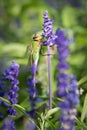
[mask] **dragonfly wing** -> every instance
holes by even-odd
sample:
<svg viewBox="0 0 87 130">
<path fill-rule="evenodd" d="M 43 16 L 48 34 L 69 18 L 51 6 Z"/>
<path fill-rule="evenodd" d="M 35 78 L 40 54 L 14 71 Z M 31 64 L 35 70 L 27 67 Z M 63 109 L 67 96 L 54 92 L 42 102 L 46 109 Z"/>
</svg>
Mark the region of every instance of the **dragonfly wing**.
<svg viewBox="0 0 87 130">
<path fill-rule="evenodd" d="M 28 66 L 30 66 L 30 68 L 33 62 L 33 56 L 31 52 L 28 59 Z"/>
</svg>

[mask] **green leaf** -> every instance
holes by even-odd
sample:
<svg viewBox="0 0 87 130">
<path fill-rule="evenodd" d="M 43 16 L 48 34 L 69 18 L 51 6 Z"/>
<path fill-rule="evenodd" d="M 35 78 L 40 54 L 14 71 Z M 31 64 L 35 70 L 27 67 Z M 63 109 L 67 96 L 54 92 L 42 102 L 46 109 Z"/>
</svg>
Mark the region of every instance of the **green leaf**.
<svg viewBox="0 0 87 130">
<path fill-rule="evenodd" d="M 83 107 L 82 110 L 81 117 L 81 121 L 83 121 L 85 117 L 85 116 L 87 113 L 87 94 L 86 94 Z"/>
<path fill-rule="evenodd" d="M 62 101 L 63 103 L 64 100 L 60 98 L 54 98 L 58 101 Z"/>
<path fill-rule="evenodd" d="M 87 127 L 85 123 L 80 121 L 76 116 L 77 127 L 76 125 L 76 130 L 81 130 L 79 129 L 83 130 L 87 130 Z"/>
<path fill-rule="evenodd" d="M 19 104 L 15 104 L 14 106 L 15 108 L 18 112 L 18 115 L 14 118 L 17 119 L 24 115 L 27 119 L 29 118 L 27 114 L 26 113 L 26 109 L 20 105 Z"/>
<path fill-rule="evenodd" d="M 55 128 L 55 125 L 49 120 L 47 120 L 48 123 L 52 130 L 56 129 Z"/>
<path fill-rule="evenodd" d="M 15 104 L 14 106 L 16 110 L 17 108 L 17 111 L 22 112 L 17 116 L 15 118 L 21 117 L 23 115 L 27 116 L 26 111 L 26 109 L 20 105 L 19 104 Z M 2 97 L 0 97 L 0 101 L 1 100 L 5 102 L 11 106 L 11 103 L 6 99 Z"/>
<path fill-rule="evenodd" d="M 24 112 L 25 112 L 25 108 L 17 104 L 13 105 L 20 110 Z"/>
<path fill-rule="evenodd" d="M 87 80 L 87 75 L 85 76 L 78 81 L 78 86 L 79 86 L 86 82 Z"/>
<path fill-rule="evenodd" d="M 1 100 L 5 102 L 10 105 L 12 104 L 6 99 L 2 97 L 0 97 L 0 101 Z"/>
<path fill-rule="evenodd" d="M 25 111 L 25 108 L 18 104 L 15 104 L 14 106 L 15 108 L 20 110 L 21 112 L 25 113 L 26 109 Z M 2 97 L 0 97 L 0 101 L 1 100 L 5 102 L 10 105 L 12 104 L 6 99 Z"/>
<path fill-rule="evenodd" d="M 27 120 L 32 122 L 32 124 L 33 122 L 38 129 L 39 130 L 39 127 L 36 125 L 34 121 L 35 120 L 33 120 L 27 115 L 26 110 L 25 108 L 18 104 L 15 104 L 14 106 L 18 111 L 22 112 L 22 113 L 27 119 Z M 23 115 L 20 115 L 22 114 L 19 115 L 18 116 L 18 117 Z M 15 119 L 17 119 L 16 116 Z"/>
<path fill-rule="evenodd" d="M 54 108 L 48 111 L 46 115 L 46 118 L 48 118 L 52 115 L 60 110 L 58 107 L 56 108 Z"/>
<path fill-rule="evenodd" d="M 30 109 L 30 105 L 28 99 L 29 101 L 29 97 L 28 97 L 24 100 L 22 100 L 24 101 L 20 103 L 21 106 L 27 109 Z"/>
</svg>

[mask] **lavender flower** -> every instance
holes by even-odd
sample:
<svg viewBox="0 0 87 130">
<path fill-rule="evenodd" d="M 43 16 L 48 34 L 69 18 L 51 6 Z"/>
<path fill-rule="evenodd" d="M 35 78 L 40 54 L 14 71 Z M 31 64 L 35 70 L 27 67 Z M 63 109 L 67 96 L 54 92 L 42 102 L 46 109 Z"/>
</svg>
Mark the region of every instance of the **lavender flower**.
<svg viewBox="0 0 87 130">
<path fill-rule="evenodd" d="M 48 16 L 48 11 L 44 11 L 43 17 L 44 19 L 43 30 L 42 34 L 43 40 L 43 45 L 47 46 L 48 51 L 47 54 L 48 58 L 47 56 L 48 60 L 48 79 L 49 93 L 49 109 L 53 108 L 52 107 L 52 88 L 51 84 L 52 86 L 51 74 L 50 69 L 51 71 L 50 66 L 51 62 L 50 64 L 51 60 L 50 59 L 50 46 L 54 45 L 54 43 L 56 36 L 57 35 L 53 34 L 53 25 L 52 27 L 53 20 L 50 20 Z"/>
<path fill-rule="evenodd" d="M 36 84 L 38 81 L 37 82 L 35 75 L 36 77 L 37 67 L 35 63 L 34 62 L 30 68 L 29 67 L 30 76 L 27 80 L 28 87 L 27 90 L 29 94 L 29 101 L 31 106 L 31 110 L 26 112 L 28 113 L 26 114 L 29 114 L 33 119 L 35 117 L 35 113 L 36 101 L 38 102 L 42 101 L 41 98 L 39 98 L 36 96 L 38 93 L 36 89 Z"/>
<path fill-rule="evenodd" d="M 14 104 L 18 103 L 17 102 L 17 98 L 18 96 L 17 91 L 19 90 L 18 83 L 19 85 L 19 80 L 18 82 L 17 78 L 19 71 L 19 65 L 14 62 L 12 62 L 11 66 L 8 67 L 5 71 L 3 75 L 4 79 L 8 80 L 10 84 L 8 95 L 8 99 L 10 102 L 12 106 L 8 108 L 8 113 L 11 115 L 16 115 L 17 113 L 17 112 L 14 108 Z"/>
<path fill-rule="evenodd" d="M 59 104 L 60 109 L 61 107 L 62 113 L 62 114 L 60 118 L 60 121 L 62 125 L 62 128 L 60 129 L 67 130 L 75 130 L 74 126 L 76 119 L 75 121 L 75 117 L 77 113 L 75 106 L 76 108 L 76 104 L 77 106 L 79 102 L 79 95 L 77 87 L 77 83 L 76 79 L 74 75 L 70 75 L 69 78 L 70 82 L 69 80 L 69 86 L 67 88 L 68 90 L 66 96 L 64 97 L 64 101 L 60 103 Z"/>
<path fill-rule="evenodd" d="M 28 114 L 32 117 L 34 117 L 35 113 L 36 99 L 36 85 L 37 81 L 35 77 L 36 75 L 37 68 L 36 64 L 33 63 L 29 70 L 30 70 L 30 76 L 27 80 L 28 88 L 27 90 L 29 94 L 29 99 L 31 107 L 31 111 L 27 111 Z"/>
<path fill-rule="evenodd" d="M 16 130 L 15 126 L 14 125 L 14 121 L 10 118 L 8 119 L 4 122 L 4 123 L 2 127 L 2 130 Z"/>
<path fill-rule="evenodd" d="M 76 79 L 74 75 L 68 75 L 66 72 L 69 67 L 68 62 L 67 64 L 66 60 L 68 57 L 69 53 L 68 46 L 70 42 L 69 41 L 66 37 L 63 31 L 59 29 L 58 29 L 56 33 L 56 34 L 58 37 L 56 38 L 57 50 L 59 54 L 58 57 L 59 62 L 57 68 L 59 71 L 59 73 L 57 77 L 58 79 L 58 85 L 57 83 L 58 91 L 58 96 L 64 100 L 65 101 L 63 101 L 59 103 L 59 107 L 60 107 L 62 111 L 62 115 L 60 116 L 61 128 L 57 129 L 60 130 L 75 130 L 75 127 L 74 126 L 76 113 L 77 113 L 75 108 L 76 106 L 77 104 L 78 106 L 79 100 L 79 96 L 77 87 L 77 83 Z"/>
<path fill-rule="evenodd" d="M 44 11 L 44 14 L 43 19 L 44 17 L 43 31 L 42 36 L 45 40 L 43 43 L 43 45 L 48 46 L 49 44 L 49 46 L 54 44 L 54 39 L 55 41 L 56 36 L 57 35 L 53 34 L 53 25 L 52 27 L 53 20 L 50 20 L 48 16 L 48 11 Z"/>
<path fill-rule="evenodd" d="M 29 122 L 27 126 L 26 130 L 35 130 L 35 124 L 34 124 L 31 122 Z"/>
<path fill-rule="evenodd" d="M 67 64 L 66 60 L 69 54 L 68 45 L 69 45 L 69 41 L 65 36 L 64 32 L 62 30 L 58 29 L 56 32 L 57 37 L 55 41 L 57 45 L 57 50 L 59 54 L 58 57 L 59 62 L 57 66 L 58 71 L 59 69 L 58 80 L 58 86 L 57 84 L 58 88 L 58 95 L 61 97 L 66 97 L 68 89 L 67 91 L 67 89 L 69 85 L 68 80 L 68 74 L 67 76 L 66 71 L 69 67 L 68 62 Z"/>
</svg>

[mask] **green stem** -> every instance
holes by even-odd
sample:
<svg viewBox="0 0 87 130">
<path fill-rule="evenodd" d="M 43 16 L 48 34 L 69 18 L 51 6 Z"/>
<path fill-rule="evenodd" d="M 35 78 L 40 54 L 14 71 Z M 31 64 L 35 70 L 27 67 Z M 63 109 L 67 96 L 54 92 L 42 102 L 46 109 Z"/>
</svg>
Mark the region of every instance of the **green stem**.
<svg viewBox="0 0 87 130">
<path fill-rule="evenodd" d="M 47 59 L 48 63 L 48 80 L 49 92 L 49 109 L 52 109 L 52 85 L 51 72 L 51 63 L 50 50 L 50 46 L 48 46 L 47 50 L 48 48 L 48 57 L 47 55 L 48 61 Z"/>
</svg>

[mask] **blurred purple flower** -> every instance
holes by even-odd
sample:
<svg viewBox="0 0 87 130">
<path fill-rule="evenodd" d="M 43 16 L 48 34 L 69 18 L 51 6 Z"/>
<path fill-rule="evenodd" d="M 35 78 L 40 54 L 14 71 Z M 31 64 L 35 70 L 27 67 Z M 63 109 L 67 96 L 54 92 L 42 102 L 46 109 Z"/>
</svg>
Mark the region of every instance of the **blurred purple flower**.
<svg viewBox="0 0 87 130">
<path fill-rule="evenodd" d="M 43 41 L 43 45 L 48 46 L 49 44 L 49 46 L 54 44 L 54 43 L 56 36 L 57 35 L 53 34 L 53 25 L 52 27 L 53 20 L 49 19 L 48 15 L 48 11 L 44 11 L 44 16 L 43 14 L 44 22 L 43 27 L 43 31 L 42 36 L 44 40 L 45 38 L 45 41 Z"/>
<path fill-rule="evenodd" d="M 30 77 L 27 79 L 28 89 L 27 89 L 29 93 L 31 106 L 34 107 L 35 105 L 35 99 L 36 93 L 36 89 L 35 84 L 36 86 L 37 80 L 35 79 L 37 68 L 37 66 L 33 63 L 29 70 L 30 72 Z"/>
<path fill-rule="evenodd" d="M 28 114 L 32 117 L 34 117 L 35 113 L 36 99 L 37 101 L 36 95 L 37 91 L 36 90 L 36 85 L 37 81 L 35 77 L 36 75 L 37 67 L 35 63 L 33 63 L 29 70 L 30 74 L 30 76 L 27 80 L 28 87 L 27 90 L 29 94 L 29 101 L 31 106 L 31 110 L 26 112 L 28 113 L 26 114 Z M 33 113 L 32 114 L 32 112 L 33 112 Z"/>
<path fill-rule="evenodd" d="M 18 83 L 19 85 L 19 81 L 17 79 L 19 71 L 19 65 L 14 62 L 12 62 L 12 63 L 5 71 L 3 75 L 4 79 L 8 80 L 10 84 L 8 95 L 8 99 L 10 102 L 12 106 L 8 108 L 8 113 L 11 115 L 16 115 L 17 113 L 17 112 L 14 108 L 14 103 L 15 105 L 18 101 L 17 100 L 18 95 L 17 92 L 19 90 Z"/>
<path fill-rule="evenodd" d="M 14 121 L 10 118 L 6 120 L 5 121 L 2 127 L 2 130 L 16 130 L 16 129 L 14 125 Z"/>
<path fill-rule="evenodd" d="M 66 72 L 69 67 L 68 62 L 67 64 L 66 60 L 68 57 L 69 53 L 68 46 L 70 43 L 68 39 L 66 37 L 64 31 L 63 31 L 59 29 L 56 32 L 57 37 L 55 41 L 57 45 L 58 57 L 59 62 L 57 66 L 57 68 L 59 72 L 58 76 L 57 77 L 58 81 L 57 85 L 58 89 L 58 96 L 64 100 L 57 105 L 61 108 L 62 112 L 62 115 L 60 116 L 61 128 L 57 129 L 60 130 L 75 130 L 74 126 L 76 113 L 77 113 L 75 108 L 76 106 L 77 104 L 78 106 L 79 100 L 79 96 L 78 92 L 77 83 L 76 79 L 74 75 L 68 75 Z"/>
<path fill-rule="evenodd" d="M 27 90 L 29 94 L 29 101 L 31 106 L 31 110 L 29 112 L 29 110 L 25 112 L 28 114 L 33 118 L 35 117 L 35 112 L 36 100 L 38 102 L 42 101 L 40 97 L 39 99 L 38 96 L 36 96 L 38 92 L 37 92 L 36 88 L 36 84 L 38 81 L 37 82 L 35 75 L 36 77 L 37 67 L 35 63 L 34 62 L 30 68 L 29 67 L 30 76 L 27 80 L 27 84 L 28 86 Z"/>
<path fill-rule="evenodd" d="M 31 121 L 27 126 L 26 130 L 35 130 L 35 123 L 34 125 Z"/>
</svg>

